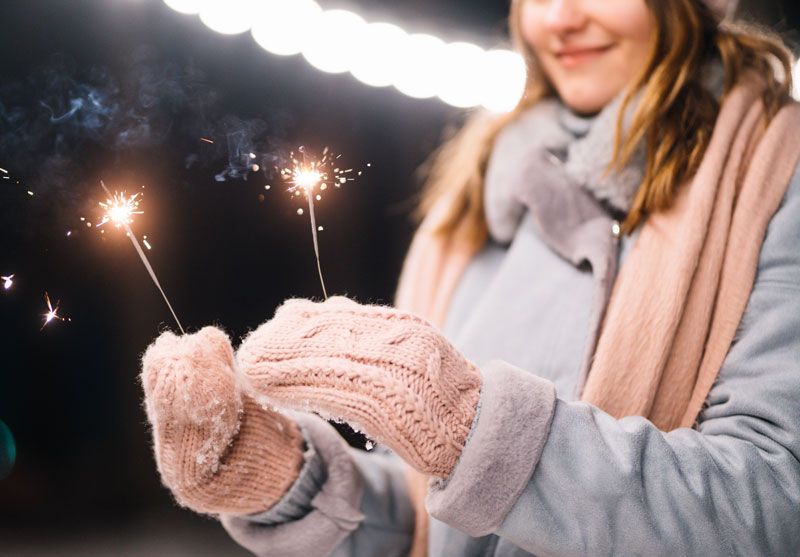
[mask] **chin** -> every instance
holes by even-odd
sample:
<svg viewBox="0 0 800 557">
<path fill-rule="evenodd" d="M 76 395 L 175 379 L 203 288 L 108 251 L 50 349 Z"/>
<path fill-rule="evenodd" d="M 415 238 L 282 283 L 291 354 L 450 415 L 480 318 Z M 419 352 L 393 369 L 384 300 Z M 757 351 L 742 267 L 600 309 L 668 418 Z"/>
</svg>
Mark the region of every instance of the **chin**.
<svg viewBox="0 0 800 557">
<path fill-rule="evenodd" d="M 610 96 L 606 95 L 601 96 L 595 95 L 565 94 L 561 94 L 560 97 L 562 101 L 569 109 L 578 114 L 590 116 L 598 113 L 608 104 L 613 100 L 615 95 Z"/>
<path fill-rule="evenodd" d="M 610 82 L 608 78 L 604 78 L 601 72 L 591 72 L 587 75 L 575 76 L 570 79 L 554 79 L 556 89 L 562 102 L 574 112 L 583 115 L 593 115 L 599 112 L 607 105 L 612 102 L 615 98 L 624 88 L 624 83 Z"/>
</svg>

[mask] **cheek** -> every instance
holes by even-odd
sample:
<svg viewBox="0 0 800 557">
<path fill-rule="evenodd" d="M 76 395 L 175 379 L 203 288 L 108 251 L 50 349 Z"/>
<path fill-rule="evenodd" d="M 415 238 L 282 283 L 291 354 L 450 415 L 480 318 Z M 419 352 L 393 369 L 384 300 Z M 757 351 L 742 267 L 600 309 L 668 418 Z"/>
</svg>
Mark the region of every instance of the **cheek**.
<svg viewBox="0 0 800 557">
<path fill-rule="evenodd" d="M 536 53 L 546 44 L 546 30 L 544 24 L 544 17 L 543 8 L 532 2 L 524 0 L 520 0 L 522 4 L 520 12 L 520 29 L 522 37 L 526 44 Z"/>
<path fill-rule="evenodd" d="M 608 31 L 619 37 L 633 48 L 648 50 L 654 28 L 652 17 L 644 0 L 606 0 L 606 3 L 602 9 L 607 10 L 603 15 L 602 19 Z"/>
</svg>

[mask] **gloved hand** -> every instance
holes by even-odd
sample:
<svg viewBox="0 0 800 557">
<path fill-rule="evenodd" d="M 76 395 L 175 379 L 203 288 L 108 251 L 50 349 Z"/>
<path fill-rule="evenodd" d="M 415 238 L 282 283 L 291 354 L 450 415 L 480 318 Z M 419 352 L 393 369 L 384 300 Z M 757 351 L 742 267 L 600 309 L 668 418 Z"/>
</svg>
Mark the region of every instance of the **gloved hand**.
<svg viewBox="0 0 800 557">
<path fill-rule="evenodd" d="M 360 305 L 346 298 L 334 297 L 321 304 L 299 299 L 288 301 L 277 310 L 274 318 L 261 326 L 244 341 L 236 355 L 243 387 L 251 395 L 281 407 L 315 411 L 326 417 L 343 420 L 390 448 L 420 472 L 445 477 L 450 475 L 460 455 L 474 418 L 482 381 L 479 369 L 462 357 L 437 329 L 419 317 L 387 307 Z"/>
<path fill-rule="evenodd" d="M 163 333 L 147 350 L 142 361 L 141 379 L 145 395 L 145 409 L 152 428 L 155 458 L 163 482 L 173 493 L 180 504 L 202 513 L 247 514 L 267 510 L 286 493 L 296 478 L 303 464 L 303 437 L 294 421 L 276 412 L 264 409 L 249 397 L 242 395 L 235 381 L 233 351 L 227 336 L 219 329 L 207 327 L 196 333 L 179 337 L 169 332 Z"/>
</svg>

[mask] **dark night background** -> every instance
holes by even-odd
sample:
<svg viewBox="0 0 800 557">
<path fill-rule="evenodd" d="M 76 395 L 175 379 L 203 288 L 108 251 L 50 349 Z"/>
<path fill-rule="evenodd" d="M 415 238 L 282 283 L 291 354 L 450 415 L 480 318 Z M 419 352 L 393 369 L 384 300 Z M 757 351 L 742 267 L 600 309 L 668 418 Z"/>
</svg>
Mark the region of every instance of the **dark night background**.
<svg viewBox="0 0 800 557">
<path fill-rule="evenodd" d="M 0 555 L 244 554 L 215 522 L 178 508 L 158 481 L 137 380 L 140 354 L 162 329 L 176 327 L 124 232 L 109 227 L 103 235 L 78 219 L 98 222 L 101 178 L 113 189 L 133 191 L 145 184 L 143 210 L 132 225 L 140 240 L 145 234 L 154 248 L 146 253 L 183 324 L 189 331 L 218 323 L 236 340 L 269 317 L 286 297 L 321 297 L 306 214 L 296 215 L 303 202 L 288 195 L 276 177 L 253 171 L 236 178 L 238 158 L 230 159 L 228 145 L 255 152 L 262 167 L 273 167 L 275 155 L 303 145 L 317 153 L 326 145 L 343 154 L 342 165 L 364 170 L 362 177 L 327 195 L 317 206 L 322 267 L 329 293 L 347 294 L 362 302 L 390 302 L 413 225 L 408 217 L 420 185 L 416 171 L 438 143 L 446 126 L 458 124 L 466 114 L 435 99 L 413 100 L 391 88 L 371 89 L 347 74 L 327 75 L 310 66 L 302 56 L 278 57 L 261 50 L 248 33 L 228 37 L 209 30 L 195 17 L 175 13 L 159 0 L 2 0 L 0 7 L 0 165 L 11 179 L 0 181 L 0 275 L 16 274 L 13 288 L 0 291 L 0 355 L 0 418 L 16 439 L 16 464 L 4 480 L 0 469 Z M 368 21 L 391 21 L 412 32 L 428 32 L 449 41 L 467 40 L 485 47 L 506 46 L 507 1 L 475 0 L 318 0 L 323 9 L 342 7 L 358 12 Z M 745 3 L 747 12 L 796 41 L 800 19 L 795 1 Z M 78 90 L 105 107 L 114 106 L 115 115 L 95 114 L 96 120 L 49 122 L 48 106 L 56 117 L 69 111 L 66 93 Z M 53 322 L 40 332 L 46 290 L 71 322 Z M 91 85 L 97 97 L 75 88 L 76 83 Z M 228 170 L 226 181 L 214 177 Z"/>
</svg>

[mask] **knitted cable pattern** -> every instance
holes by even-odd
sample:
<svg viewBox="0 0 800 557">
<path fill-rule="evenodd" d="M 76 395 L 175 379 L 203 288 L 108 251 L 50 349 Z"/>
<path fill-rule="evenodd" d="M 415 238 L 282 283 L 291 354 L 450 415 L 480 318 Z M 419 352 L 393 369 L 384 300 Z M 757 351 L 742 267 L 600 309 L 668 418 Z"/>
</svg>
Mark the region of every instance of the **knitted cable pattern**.
<svg viewBox="0 0 800 557">
<path fill-rule="evenodd" d="M 303 411 L 315 411 L 328 418 L 341 419 L 392 449 L 422 473 L 446 477 L 451 473 L 460 455 L 474 418 L 482 382 L 479 370 L 462 357 L 437 329 L 419 317 L 387 307 L 361 305 L 342 297 L 334 297 L 321 304 L 299 299 L 288 301 L 277 310 L 275 317 L 258 328 L 244 342 L 236 355 L 244 389 L 262 402 Z"/>
<path fill-rule="evenodd" d="M 180 337 L 168 332 L 161 335 L 147 350 L 143 358 L 141 378 L 145 396 L 145 409 L 152 428 L 155 457 L 162 481 L 172 492 L 179 503 L 201 513 L 247 514 L 267 510 L 286 493 L 296 478 L 303 463 L 303 437 L 294 421 L 275 412 L 266 410 L 249 397 L 242 396 L 235 382 L 233 350 L 226 335 L 217 328 L 207 327 L 197 333 Z"/>
</svg>

